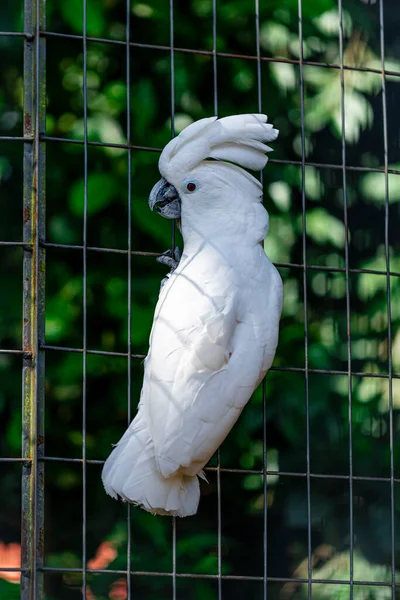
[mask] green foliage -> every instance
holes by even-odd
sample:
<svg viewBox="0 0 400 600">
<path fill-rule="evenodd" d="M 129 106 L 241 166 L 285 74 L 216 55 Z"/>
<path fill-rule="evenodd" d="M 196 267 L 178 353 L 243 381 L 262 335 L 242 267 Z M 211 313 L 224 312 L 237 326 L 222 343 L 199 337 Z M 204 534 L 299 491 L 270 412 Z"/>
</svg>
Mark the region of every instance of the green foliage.
<svg viewBox="0 0 400 600">
<path fill-rule="evenodd" d="M 10 582 L 0 580 L 0 594 L 2 598 L 9 600 L 20 600 L 20 587 L 18 584 L 8 583 Z"/>
<path fill-rule="evenodd" d="M 69 201 L 70 211 L 77 216 L 82 216 L 84 212 L 84 197 L 86 192 L 88 198 L 87 209 L 87 214 L 92 215 L 99 212 L 110 204 L 117 191 L 115 187 L 116 183 L 110 175 L 105 173 L 95 173 L 88 174 L 87 181 L 87 188 L 85 189 L 84 179 L 77 180 L 70 188 Z"/>
<path fill-rule="evenodd" d="M 86 0 L 87 35 L 101 37 L 105 32 L 106 17 L 103 10 L 99 10 L 98 3 L 93 0 Z M 70 26 L 73 31 L 78 34 L 82 33 L 83 25 L 83 4 L 82 0 L 72 0 L 60 4 L 61 14 L 66 23 Z"/>
<path fill-rule="evenodd" d="M 259 576 L 263 574 L 263 509 L 268 506 L 268 576 L 307 578 L 308 530 L 307 459 L 313 474 L 327 478 L 311 477 L 311 539 L 314 577 L 328 579 L 332 584 L 313 584 L 312 593 L 317 600 L 349 597 L 349 587 L 333 580 L 349 580 L 349 437 L 352 432 L 353 475 L 375 477 L 377 481 L 357 479 L 353 483 L 354 580 L 390 583 L 391 549 L 390 444 L 394 447 L 395 476 L 400 459 L 399 440 L 400 384 L 394 377 L 390 396 L 388 380 L 379 376 L 389 371 L 387 285 L 391 290 L 392 369 L 400 373 L 400 277 L 373 273 L 386 270 L 385 206 L 388 191 L 390 223 L 388 233 L 391 272 L 399 274 L 400 176 L 391 172 L 385 189 L 379 3 L 344 2 L 344 70 L 309 64 L 340 65 L 338 11 L 334 0 L 302 0 L 304 68 L 299 67 L 298 0 L 259 2 L 261 60 L 259 81 L 256 61 L 245 58 L 256 54 L 254 3 L 244 0 L 217 1 L 217 51 L 235 56 L 217 56 L 217 95 L 219 116 L 258 110 L 258 90 L 264 110 L 281 133 L 264 176 L 265 202 L 270 214 L 270 231 L 264 246 L 271 259 L 278 263 L 286 290 L 279 346 L 274 366 L 295 368 L 290 372 L 270 371 L 265 383 L 267 495 L 264 499 L 263 393 L 260 386 L 220 451 L 221 467 L 248 469 L 252 473 L 221 472 L 221 541 L 223 574 Z M 87 41 L 88 177 L 85 186 L 83 145 L 78 143 L 46 142 L 46 238 L 49 243 L 83 245 L 83 209 L 86 196 L 88 247 L 114 248 L 122 253 L 87 252 L 87 348 L 126 354 L 130 337 L 133 355 L 146 354 L 154 307 L 165 269 L 146 253 L 162 252 L 171 245 L 171 225 L 148 210 L 147 195 L 158 178 L 159 149 L 188 123 L 214 113 L 212 0 L 174 1 L 174 119 L 172 123 L 169 4 L 163 0 L 131 3 L 130 81 L 127 77 L 125 2 L 87 0 L 87 35 L 123 42 L 117 45 Z M 144 371 L 141 359 L 132 359 L 129 398 L 126 357 L 87 354 L 87 457 L 104 460 L 136 409 Z M 82 353 L 46 351 L 46 456 L 78 458 L 82 456 Z M 56 463 L 46 462 L 45 565 L 81 569 L 82 472 L 81 463 Z M 47 136 L 82 141 L 84 137 L 83 100 L 84 62 L 82 40 L 47 37 Z M 46 263 L 46 344 L 62 347 L 83 348 L 83 251 L 48 248 Z M 172 573 L 171 521 L 131 508 L 132 598 L 157 599 L 171 597 L 171 576 L 140 576 L 144 572 Z M 177 522 L 177 573 L 218 575 L 217 476 L 210 470 L 197 517 Z M 87 559 L 92 559 L 103 541 L 111 542 L 117 555 L 106 568 L 127 569 L 127 507 L 108 498 L 101 487 L 99 464 L 87 464 Z M 0 247 L 0 348 L 20 349 L 23 279 L 21 250 Z M 1 135 L 22 136 L 23 38 L 0 37 L 2 64 L 0 79 Z M 3 217 L 0 221 L 0 240 L 22 240 L 22 205 L 23 157 L 20 143 L 0 143 L 0 180 Z M 1 456 L 21 456 L 21 358 L 0 353 Z M 20 464 L 0 464 L 2 487 L 0 506 L 0 542 L 20 541 Z M 77 35 L 83 32 L 83 0 L 47 1 L 47 30 Z M 386 76 L 388 169 L 399 170 L 398 76 Z M 397 39 L 400 10 L 395 0 L 385 0 L 385 68 L 399 72 Z M 67 572 L 61 575 L 45 574 L 46 600 L 82 598 L 80 573 Z M 212 600 L 219 597 L 215 579 L 177 578 L 178 598 Z M 258 581 L 223 580 L 224 596 L 254 600 L 264 596 Z M 96 600 L 108 599 L 123 575 L 88 573 L 88 585 Z M 270 583 L 267 591 L 270 599 L 308 598 L 307 585 Z M 0 5 L 1 29 L 22 30 L 22 3 Z M 389 586 L 354 585 L 356 600 L 383 600 L 392 595 Z M 0 598 L 10 600 L 19 596 L 19 586 L 0 579 Z M 344 182 L 342 166 L 342 95 L 345 109 L 345 149 L 348 168 Z M 306 408 L 304 320 L 308 319 L 308 404 Z M 132 290 L 128 290 L 128 237 L 133 250 L 143 252 L 131 256 Z M 351 331 L 351 368 L 357 375 L 348 380 L 348 324 Z M 307 264 L 325 268 L 303 270 L 303 231 L 304 226 Z M 301 77 L 304 82 L 304 140 L 302 136 Z M 395 494 L 394 518 L 398 530 L 400 506 Z M 301 164 L 303 145 L 307 164 L 303 182 Z M 206 50 L 205 54 L 181 52 L 179 48 Z M 393 442 L 390 437 L 390 404 L 393 408 Z M 347 229 L 344 217 L 344 190 L 348 209 Z M 131 296 L 131 324 L 128 320 L 128 291 Z M 396 565 L 400 557 L 400 543 L 396 537 Z M 307 312 L 304 308 L 304 281 L 307 287 Z M 358 71 L 351 67 L 372 68 L 379 72 Z M 128 204 L 133 222 L 128 232 Z M 344 272 L 348 254 L 350 273 Z M 352 316 L 347 324 L 348 300 Z M 270 62 L 271 56 L 288 62 Z"/>
</svg>

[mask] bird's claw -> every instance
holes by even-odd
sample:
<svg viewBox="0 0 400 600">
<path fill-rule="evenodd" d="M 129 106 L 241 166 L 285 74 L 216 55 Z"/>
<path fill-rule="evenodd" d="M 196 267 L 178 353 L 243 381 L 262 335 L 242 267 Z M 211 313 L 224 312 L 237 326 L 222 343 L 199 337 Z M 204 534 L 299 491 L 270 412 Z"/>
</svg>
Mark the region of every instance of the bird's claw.
<svg viewBox="0 0 400 600">
<path fill-rule="evenodd" d="M 177 246 L 172 252 L 172 250 L 168 250 L 155 259 L 156 261 L 167 266 L 171 269 L 172 273 L 177 267 L 181 258 L 181 252 Z"/>
<path fill-rule="evenodd" d="M 167 277 L 163 278 L 160 285 L 160 290 L 168 280 L 169 276 L 174 272 L 178 265 L 180 261 L 181 257 L 181 252 L 179 248 L 175 247 L 174 251 L 170 249 L 166 251 L 158 257 L 157 256 L 156 261 L 160 263 L 165 265 L 170 268 L 170 272 Z"/>
</svg>

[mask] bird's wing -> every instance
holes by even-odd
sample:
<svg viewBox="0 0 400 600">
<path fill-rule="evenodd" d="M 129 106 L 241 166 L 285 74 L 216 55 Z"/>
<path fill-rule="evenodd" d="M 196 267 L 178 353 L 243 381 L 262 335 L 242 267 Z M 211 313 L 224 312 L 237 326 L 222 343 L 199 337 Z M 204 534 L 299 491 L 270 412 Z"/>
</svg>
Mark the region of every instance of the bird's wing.
<svg viewBox="0 0 400 600">
<path fill-rule="evenodd" d="M 239 320 L 238 307 L 241 291 L 238 287 L 233 286 L 220 296 L 211 288 L 213 278 L 201 288 L 181 276 L 169 288 L 170 298 L 167 294 L 160 298 L 161 306 L 157 312 L 151 338 L 151 348 L 146 366 L 142 400 L 142 404 L 154 444 L 158 467 L 164 476 L 169 476 L 181 467 L 186 468 L 188 474 L 196 474 L 213 454 L 230 430 L 265 372 L 265 357 L 270 355 L 272 361 L 277 342 L 279 313 L 271 315 L 270 333 L 267 318 L 260 331 L 255 315 L 249 309 L 245 322 Z"/>
</svg>

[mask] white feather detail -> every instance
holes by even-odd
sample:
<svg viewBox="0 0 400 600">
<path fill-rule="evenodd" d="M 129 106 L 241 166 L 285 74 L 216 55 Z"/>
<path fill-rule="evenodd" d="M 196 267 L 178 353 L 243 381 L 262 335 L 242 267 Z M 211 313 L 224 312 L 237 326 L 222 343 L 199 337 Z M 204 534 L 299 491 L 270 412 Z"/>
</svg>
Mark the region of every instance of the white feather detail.
<svg viewBox="0 0 400 600">
<path fill-rule="evenodd" d="M 236 142 L 241 143 L 246 140 L 274 141 L 278 135 L 278 131 L 270 124 L 266 122 L 267 118 L 264 114 L 265 120 L 260 119 L 260 115 L 239 115 L 221 119 L 215 123 L 215 126 L 210 131 L 209 143 L 212 146 L 226 142 Z"/>
<path fill-rule="evenodd" d="M 244 169 L 235 164 L 222 161 L 207 161 L 209 160 L 201 162 L 201 168 L 205 173 L 205 170 L 212 172 L 214 182 L 219 182 L 223 185 L 229 184 L 242 192 L 245 201 L 255 201 L 259 202 L 261 200 L 263 188 L 261 182 L 250 173 Z"/>
<path fill-rule="evenodd" d="M 191 140 L 196 139 L 198 140 L 200 137 L 205 136 L 206 132 L 210 127 L 217 119 L 217 116 L 201 119 L 193 123 L 188 126 L 175 138 L 176 143 L 174 147 L 171 143 L 171 158 L 181 149 L 184 144 Z"/>
<path fill-rule="evenodd" d="M 235 163 L 244 167 L 255 171 L 263 169 L 267 162 L 267 157 L 265 153 L 249 145 L 233 143 L 224 143 L 214 147 L 209 154 L 210 158 L 214 158 L 219 160 L 228 161 Z M 269 148 L 263 144 L 261 144 L 265 148 Z"/>
</svg>

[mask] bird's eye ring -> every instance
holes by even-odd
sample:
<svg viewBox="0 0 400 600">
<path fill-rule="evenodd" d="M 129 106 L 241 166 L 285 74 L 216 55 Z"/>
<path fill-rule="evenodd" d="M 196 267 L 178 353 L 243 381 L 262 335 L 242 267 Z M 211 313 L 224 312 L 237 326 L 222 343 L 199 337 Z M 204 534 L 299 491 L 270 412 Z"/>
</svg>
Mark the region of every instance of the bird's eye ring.
<svg viewBox="0 0 400 600">
<path fill-rule="evenodd" d="M 196 186 L 193 182 L 189 182 L 186 187 L 189 192 L 191 192 L 195 191 L 196 187 Z"/>
</svg>

